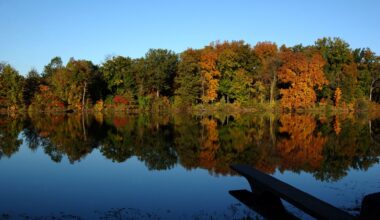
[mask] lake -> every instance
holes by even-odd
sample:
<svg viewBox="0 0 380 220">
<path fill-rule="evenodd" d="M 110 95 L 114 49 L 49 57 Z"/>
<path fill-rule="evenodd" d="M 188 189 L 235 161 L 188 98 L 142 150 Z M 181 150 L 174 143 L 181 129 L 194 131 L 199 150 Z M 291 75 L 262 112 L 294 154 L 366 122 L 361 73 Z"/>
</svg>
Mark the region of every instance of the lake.
<svg viewBox="0 0 380 220">
<path fill-rule="evenodd" d="M 236 163 L 248 164 L 300 189 L 353 214 L 359 214 L 361 201 L 365 195 L 380 191 L 380 119 L 363 115 L 346 114 L 331 116 L 300 114 L 244 114 L 197 116 L 183 114 L 163 115 L 150 115 L 104 114 L 47 114 L 20 116 L 6 115 L 0 116 L 0 219 L 214 219 L 236 219 L 260 217 L 229 194 L 229 190 L 250 189 L 247 181 L 229 169 L 229 165 Z M 298 217 L 309 218 L 305 214 L 286 203 L 287 208 Z"/>
</svg>

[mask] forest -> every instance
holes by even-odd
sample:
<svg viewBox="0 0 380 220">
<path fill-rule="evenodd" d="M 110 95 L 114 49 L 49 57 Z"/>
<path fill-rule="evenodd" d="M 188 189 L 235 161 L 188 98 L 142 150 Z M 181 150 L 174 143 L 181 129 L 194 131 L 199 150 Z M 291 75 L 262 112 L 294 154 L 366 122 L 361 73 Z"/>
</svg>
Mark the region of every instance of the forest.
<svg viewBox="0 0 380 220">
<path fill-rule="evenodd" d="M 65 65 L 60 57 L 53 57 L 40 73 L 33 68 L 24 76 L 8 63 L 0 63 L 0 111 L 5 112 L 34 111 L 38 112 L 61 111 L 81 111 L 85 110 L 98 111 L 112 110 L 117 111 L 151 111 L 217 109 L 246 109 L 250 110 L 275 109 L 286 111 L 317 109 L 353 110 L 358 109 L 367 109 L 380 99 L 380 57 L 368 48 L 351 49 L 348 43 L 339 38 L 326 37 L 317 40 L 310 46 L 297 45 L 289 47 L 271 42 L 260 42 L 253 46 L 242 41 L 214 42 L 200 49 L 188 49 L 178 54 L 166 49 L 150 49 L 142 58 L 133 58 L 121 56 L 108 57 L 103 63 L 96 65 L 91 61 L 71 58 Z"/>
</svg>

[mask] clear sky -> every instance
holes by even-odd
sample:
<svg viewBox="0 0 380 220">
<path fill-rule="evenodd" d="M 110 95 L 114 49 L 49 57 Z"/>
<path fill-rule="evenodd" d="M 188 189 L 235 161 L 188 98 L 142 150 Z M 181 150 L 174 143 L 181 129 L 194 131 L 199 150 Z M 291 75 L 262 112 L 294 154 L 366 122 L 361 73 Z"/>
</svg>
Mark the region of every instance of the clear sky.
<svg viewBox="0 0 380 220">
<path fill-rule="evenodd" d="M 380 51 L 380 0 L 319 0 L 315 1 L 301 0 L 229 0 L 137 0 L 133 1 L 89 0 L 0 0 L 0 60 L 12 64 L 22 74 L 26 74 L 33 66 L 40 72 L 53 56 L 61 56 L 65 63 L 71 57 L 91 60 L 97 64 L 102 63 L 106 56 L 113 55 L 129 56 L 134 58 L 143 56 L 149 48 L 163 48 L 180 52 L 190 47 L 200 48 L 216 40 L 243 40 L 253 45 L 260 41 L 271 41 L 289 46 L 301 43 L 305 45 L 313 44 L 315 40 L 323 36 L 340 37 L 349 43 L 352 48 L 369 47 L 379 55 Z"/>
</svg>

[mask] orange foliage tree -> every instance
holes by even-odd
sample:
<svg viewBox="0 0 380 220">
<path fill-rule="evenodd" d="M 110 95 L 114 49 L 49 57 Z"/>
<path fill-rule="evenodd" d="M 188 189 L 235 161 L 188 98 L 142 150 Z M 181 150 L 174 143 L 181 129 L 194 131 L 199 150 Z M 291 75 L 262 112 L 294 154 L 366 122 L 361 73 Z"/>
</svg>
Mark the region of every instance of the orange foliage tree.
<svg viewBox="0 0 380 220">
<path fill-rule="evenodd" d="M 276 44 L 271 42 L 259 42 L 254 46 L 254 50 L 255 52 L 262 61 L 264 64 L 262 65 L 267 65 L 268 59 L 270 59 L 276 56 L 278 49 Z"/>
<path fill-rule="evenodd" d="M 333 126 L 335 134 L 338 135 L 340 134 L 341 130 L 340 122 L 338 117 L 336 116 L 335 115 L 334 122 Z"/>
<path fill-rule="evenodd" d="M 340 102 L 342 94 L 341 90 L 339 87 L 335 90 L 334 95 L 335 106 L 338 106 Z"/>
<path fill-rule="evenodd" d="M 310 56 L 308 56 L 300 52 L 284 51 L 280 56 L 283 63 L 278 70 L 278 74 L 279 80 L 283 83 L 289 84 L 288 88 L 284 88 L 279 91 L 282 96 L 281 107 L 289 109 L 306 108 L 314 105 L 317 99 L 314 88 L 321 90 L 323 85 L 327 84 L 328 82 L 324 76 L 323 69 L 325 62 L 319 53 L 315 53 Z"/>
<path fill-rule="evenodd" d="M 219 85 L 219 78 L 221 75 L 219 71 L 217 69 L 216 63 L 218 56 L 217 52 L 215 51 L 213 47 L 209 47 L 202 51 L 202 52 L 200 60 L 201 74 L 202 80 L 202 96 L 201 98 L 204 103 L 206 103 L 214 101 L 217 97 L 217 92 Z"/>
</svg>

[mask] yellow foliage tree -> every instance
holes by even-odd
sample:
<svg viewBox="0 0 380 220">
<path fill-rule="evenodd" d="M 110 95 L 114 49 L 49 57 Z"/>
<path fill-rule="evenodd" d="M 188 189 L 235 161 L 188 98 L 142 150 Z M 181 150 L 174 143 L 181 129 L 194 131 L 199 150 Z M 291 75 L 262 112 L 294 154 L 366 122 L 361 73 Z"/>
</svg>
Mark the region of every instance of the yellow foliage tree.
<svg viewBox="0 0 380 220">
<path fill-rule="evenodd" d="M 203 93 L 201 98 L 204 103 L 206 103 L 214 101 L 217 97 L 217 92 L 219 85 L 219 78 L 221 75 L 216 66 L 217 56 L 218 58 L 217 52 L 211 47 L 205 49 L 201 55 L 200 64 L 201 69 L 202 85 L 202 89 Z"/>
<path fill-rule="evenodd" d="M 335 117 L 334 122 L 334 126 L 333 124 L 334 132 L 337 134 L 335 135 L 339 135 L 341 131 L 341 128 L 340 123 L 338 117 Z"/>
<path fill-rule="evenodd" d="M 339 106 L 339 105 L 342 95 L 341 89 L 339 87 L 335 90 L 334 95 L 335 106 Z"/>
</svg>

